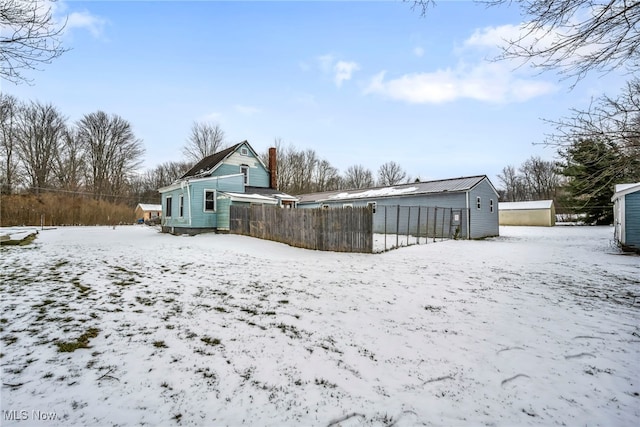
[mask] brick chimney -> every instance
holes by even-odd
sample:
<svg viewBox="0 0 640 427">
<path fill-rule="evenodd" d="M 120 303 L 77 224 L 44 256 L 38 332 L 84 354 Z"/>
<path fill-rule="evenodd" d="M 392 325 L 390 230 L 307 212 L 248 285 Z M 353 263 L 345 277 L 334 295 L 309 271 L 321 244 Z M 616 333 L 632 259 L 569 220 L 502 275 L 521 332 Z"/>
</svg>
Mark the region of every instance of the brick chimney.
<svg viewBox="0 0 640 427">
<path fill-rule="evenodd" d="M 277 173 L 276 148 L 271 146 L 269 149 L 268 167 L 270 174 L 270 188 L 277 189 Z"/>
</svg>

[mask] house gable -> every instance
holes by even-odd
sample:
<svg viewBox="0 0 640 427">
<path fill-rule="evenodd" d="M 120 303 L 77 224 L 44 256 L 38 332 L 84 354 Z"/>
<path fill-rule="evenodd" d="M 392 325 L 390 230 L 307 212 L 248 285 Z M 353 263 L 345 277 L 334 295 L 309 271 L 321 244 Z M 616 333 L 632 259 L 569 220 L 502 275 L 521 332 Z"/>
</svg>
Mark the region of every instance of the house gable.
<svg viewBox="0 0 640 427">
<path fill-rule="evenodd" d="M 238 174 L 244 174 L 244 184 L 256 187 L 269 187 L 269 180 L 270 174 L 268 169 L 259 156 L 247 141 L 243 141 L 226 149 L 206 157 L 195 165 L 181 177 L 182 180 L 212 176 L 224 176 Z"/>
</svg>

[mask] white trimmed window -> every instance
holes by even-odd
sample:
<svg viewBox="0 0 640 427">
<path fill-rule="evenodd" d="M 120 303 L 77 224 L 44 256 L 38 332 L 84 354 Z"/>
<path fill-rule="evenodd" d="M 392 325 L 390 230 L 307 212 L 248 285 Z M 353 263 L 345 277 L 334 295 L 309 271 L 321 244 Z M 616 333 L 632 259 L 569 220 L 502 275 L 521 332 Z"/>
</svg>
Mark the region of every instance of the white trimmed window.
<svg viewBox="0 0 640 427">
<path fill-rule="evenodd" d="M 248 156 L 248 149 L 246 147 L 242 147 L 240 150 L 240 154 L 244 156 Z"/>
<path fill-rule="evenodd" d="M 207 212 L 215 212 L 216 210 L 216 190 L 204 190 L 204 211 Z"/>
<path fill-rule="evenodd" d="M 244 183 L 245 185 L 249 185 L 249 166 L 247 165 L 241 165 L 240 168 L 241 173 L 244 175 Z"/>
<path fill-rule="evenodd" d="M 184 217 L 184 195 L 181 194 L 179 197 L 179 217 Z"/>
<path fill-rule="evenodd" d="M 167 218 L 171 218 L 172 214 L 172 196 L 167 196 L 165 200 L 165 217 Z"/>
<path fill-rule="evenodd" d="M 477 209 L 480 210 L 481 208 L 481 197 L 478 196 L 476 200 Z"/>
</svg>

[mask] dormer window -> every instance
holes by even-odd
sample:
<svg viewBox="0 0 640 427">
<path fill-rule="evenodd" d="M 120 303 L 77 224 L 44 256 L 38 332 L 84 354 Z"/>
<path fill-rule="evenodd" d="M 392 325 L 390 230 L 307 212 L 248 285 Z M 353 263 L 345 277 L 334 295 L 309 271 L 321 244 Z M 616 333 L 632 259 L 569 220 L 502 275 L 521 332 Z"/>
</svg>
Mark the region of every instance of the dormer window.
<svg viewBox="0 0 640 427">
<path fill-rule="evenodd" d="M 240 168 L 241 173 L 244 175 L 244 184 L 247 185 L 249 184 L 249 166 L 247 165 L 241 165 Z"/>
<path fill-rule="evenodd" d="M 240 150 L 240 154 L 244 156 L 248 156 L 248 149 L 246 147 L 242 147 Z"/>
</svg>

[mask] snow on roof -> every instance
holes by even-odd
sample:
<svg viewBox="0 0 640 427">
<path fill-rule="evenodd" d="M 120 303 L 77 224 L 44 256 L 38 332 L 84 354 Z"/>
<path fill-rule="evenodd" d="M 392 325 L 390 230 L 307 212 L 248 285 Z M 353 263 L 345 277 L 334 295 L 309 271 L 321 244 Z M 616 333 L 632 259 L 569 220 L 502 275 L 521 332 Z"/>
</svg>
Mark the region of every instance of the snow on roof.
<svg viewBox="0 0 640 427">
<path fill-rule="evenodd" d="M 265 204 L 276 204 L 278 203 L 274 198 L 257 194 L 234 193 L 230 192 L 221 193 L 229 197 L 232 201 L 249 202 L 255 202 Z"/>
<path fill-rule="evenodd" d="M 398 195 L 406 193 L 410 193 L 416 191 L 417 187 L 414 186 L 410 187 L 400 188 L 390 187 L 366 190 L 361 192 L 351 192 L 353 193 L 346 192 L 338 193 L 327 198 L 329 199 L 340 199 L 363 198 L 368 198 L 390 196 Z"/>
<path fill-rule="evenodd" d="M 160 204 L 143 204 L 141 203 L 137 205 L 144 211 L 162 211 L 162 205 Z"/>
<path fill-rule="evenodd" d="M 548 209 L 553 205 L 553 200 L 539 200 L 537 201 L 508 202 L 499 202 L 498 206 L 499 210 L 525 210 Z"/>
<path fill-rule="evenodd" d="M 419 182 L 398 185 L 389 187 L 381 187 L 377 188 L 331 191 L 299 195 L 300 203 L 309 203 L 327 201 L 354 199 L 379 198 L 393 196 L 417 194 L 428 194 L 448 192 L 461 192 L 470 190 L 483 180 L 488 178 L 484 175 L 474 176 L 439 180 Z"/>
</svg>

